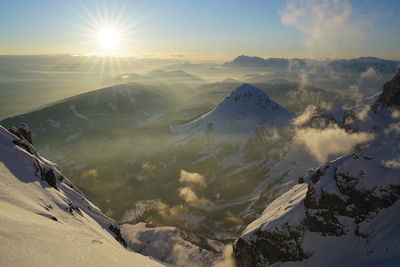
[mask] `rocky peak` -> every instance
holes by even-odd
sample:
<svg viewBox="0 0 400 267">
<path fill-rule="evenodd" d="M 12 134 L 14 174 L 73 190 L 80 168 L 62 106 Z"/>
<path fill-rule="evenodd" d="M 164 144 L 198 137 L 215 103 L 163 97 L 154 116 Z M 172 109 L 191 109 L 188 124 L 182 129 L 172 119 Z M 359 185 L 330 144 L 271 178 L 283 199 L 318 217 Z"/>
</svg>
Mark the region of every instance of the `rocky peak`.
<svg viewBox="0 0 400 267">
<path fill-rule="evenodd" d="M 385 83 L 383 87 L 383 91 L 380 95 L 376 102 L 372 107 L 374 109 L 390 107 L 400 107 L 400 69 L 399 69 L 393 79 Z"/>
<path fill-rule="evenodd" d="M 225 101 L 221 103 L 222 107 L 224 104 L 233 105 L 256 105 L 262 107 L 267 107 L 272 105 L 276 105 L 262 90 L 249 84 L 245 83 L 239 87 L 234 91 L 232 93 Z"/>
</svg>

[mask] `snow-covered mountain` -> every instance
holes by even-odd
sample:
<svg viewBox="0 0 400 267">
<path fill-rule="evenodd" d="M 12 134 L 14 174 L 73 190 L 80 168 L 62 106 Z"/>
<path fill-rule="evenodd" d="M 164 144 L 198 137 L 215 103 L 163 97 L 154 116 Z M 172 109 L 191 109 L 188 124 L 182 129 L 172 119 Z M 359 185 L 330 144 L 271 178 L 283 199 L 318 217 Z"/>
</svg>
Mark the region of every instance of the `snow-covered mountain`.
<svg viewBox="0 0 400 267">
<path fill-rule="evenodd" d="M 221 144 L 230 144 L 242 149 L 250 137 L 258 127 L 262 126 L 272 130 L 278 130 L 283 128 L 289 124 L 290 120 L 294 118 L 294 114 L 288 111 L 273 101 L 261 90 L 249 84 L 243 84 L 213 110 L 192 122 L 182 125 L 171 127 L 171 130 L 178 135 L 179 142 L 186 142 L 188 138 L 203 138 L 205 142 L 205 147 L 215 146 Z"/>
<path fill-rule="evenodd" d="M 29 129 L 26 125 L 20 125 L 12 128 L 8 131 L 0 125 L 0 257 L 2 266 L 163 266 L 163 264 L 149 258 L 126 249 L 126 242 L 122 237 L 117 223 L 106 216 L 83 195 L 59 170 L 55 164 L 40 156 L 32 145 L 31 135 Z"/>
<path fill-rule="evenodd" d="M 400 152 L 398 141 L 400 137 L 400 106 L 396 103 L 399 89 L 398 81 L 400 72 L 392 80 L 385 84 L 383 92 L 373 106 L 364 105 L 342 113 L 342 125 L 349 135 L 364 132 L 374 137 L 366 140 L 366 145 L 358 147 L 357 151 L 328 162 L 300 177 L 297 185 L 268 205 L 261 216 L 247 227 L 234 245 L 234 252 L 240 266 L 264 266 L 268 265 L 281 266 L 336 266 L 340 265 L 357 266 L 397 266 L 400 259 L 399 242 L 399 234 Z M 330 126 L 329 130 L 338 129 L 337 125 Z M 346 137 L 340 144 L 345 145 Z M 327 134 L 320 130 L 320 135 Z M 317 142 L 317 136 L 313 142 Z M 328 143 L 325 149 L 329 149 Z"/>
</svg>

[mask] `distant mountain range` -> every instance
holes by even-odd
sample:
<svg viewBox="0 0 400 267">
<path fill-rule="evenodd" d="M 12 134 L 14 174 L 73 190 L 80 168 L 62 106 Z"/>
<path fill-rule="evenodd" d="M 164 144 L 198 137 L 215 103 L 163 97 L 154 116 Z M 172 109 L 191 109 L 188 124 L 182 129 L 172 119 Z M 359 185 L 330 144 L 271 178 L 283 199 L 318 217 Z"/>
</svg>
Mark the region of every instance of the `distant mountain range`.
<svg viewBox="0 0 400 267">
<path fill-rule="evenodd" d="M 280 58 L 269 58 L 253 57 L 242 55 L 229 62 L 224 63 L 223 67 L 230 68 L 259 68 L 282 69 L 288 69 L 293 70 L 304 69 L 310 67 L 325 68 L 329 68 L 336 72 L 361 72 L 366 71 L 371 67 L 383 73 L 393 73 L 400 67 L 400 61 L 396 60 L 389 60 L 372 57 L 364 57 L 348 59 L 328 59 L 324 60 L 306 59 L 292 58 L 294 59 Z"/>
</svg>

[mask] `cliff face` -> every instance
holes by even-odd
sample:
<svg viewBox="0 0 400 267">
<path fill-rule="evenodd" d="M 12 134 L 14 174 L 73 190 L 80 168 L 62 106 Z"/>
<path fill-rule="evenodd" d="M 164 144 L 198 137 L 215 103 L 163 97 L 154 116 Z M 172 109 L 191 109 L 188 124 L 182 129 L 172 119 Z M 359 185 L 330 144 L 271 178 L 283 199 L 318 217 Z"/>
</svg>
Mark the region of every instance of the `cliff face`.
<svg viewBox="0 0 400 267">
<path fill-rule="evenodd" d="M 393 79 L 389 81 L 384 84 L 383 91 L 380 95 L 376 102 L 372 107 L 373 109 L 391 107 L 399 107 L 400 105 L 400 68 L 397 73 L 393 78 Z"/>
</svg>

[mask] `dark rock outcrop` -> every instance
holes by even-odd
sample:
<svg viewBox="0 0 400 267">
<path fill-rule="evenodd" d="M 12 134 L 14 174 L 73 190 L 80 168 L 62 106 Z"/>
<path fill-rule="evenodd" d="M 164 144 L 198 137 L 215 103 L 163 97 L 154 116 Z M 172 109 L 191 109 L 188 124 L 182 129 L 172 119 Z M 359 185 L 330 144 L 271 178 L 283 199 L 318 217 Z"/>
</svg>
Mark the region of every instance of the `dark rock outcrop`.
<svg viewBox="0 0 400 267">
<path fill-rule="evenodd" d="M 36 168 L 36 174 L 40 179 L 44 180 L 52 187 L 58 190 L 57 183 L 57 177 L 52 169 L 45 166 L 40 162 L 38 161 L 37 160 L 34 164 L 35 170 Z"/>
<path fill-rule="evenodd" d="M 400 68 L 397 73 L 393 78 L 393 79 L 385 83 L 383 87 L 383 91 L 380 95 L 376 102 L 372 107 L 374 110 L 379 108 L 394 107 L 400 107 Z"/>
<path fill-rule="evenodd" d="M 109 229 L 113 234 L 115 239 L 122 245 L 126 248 L 127 248 L 127 243 L 125 239 L 123 238 L 120 230 L 118 226 L 115 226 L 111 224 L 109 227 Z"/>
<path fill-rule="evenodd" d="M 32 141 L 32 135 L 30 129 L 27 124 L 23 123 L 22 124 L 18 124 L 20 125 L 10 127 L 8 130 L 10 132 L 21 139 L 25 139 L 26 140 L 31 144 L 33 144 Z"/>
</svg>

